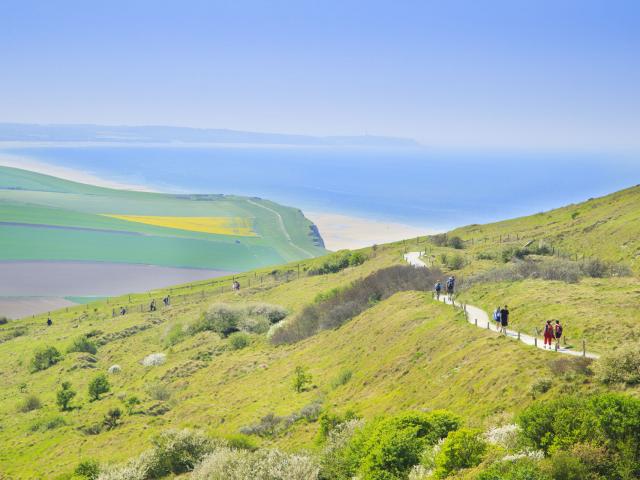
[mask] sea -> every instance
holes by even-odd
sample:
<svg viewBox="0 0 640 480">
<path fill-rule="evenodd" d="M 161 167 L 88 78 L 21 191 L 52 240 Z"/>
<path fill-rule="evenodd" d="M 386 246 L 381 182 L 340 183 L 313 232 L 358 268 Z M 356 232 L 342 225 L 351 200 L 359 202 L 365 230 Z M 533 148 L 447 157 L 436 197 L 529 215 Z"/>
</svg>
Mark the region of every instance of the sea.
<svg viewBox="0 0 640 480">
<path fill-rule="evenodd" d="M 156 145 L 105 144 L 101 145 L 24 145 L 0 146 L 0 159 L 3 154 L 90 173 L 106 180 L 143 186 L 153 190 L 178 193 L 219 193 L 257 196 L 310 211 L 348 215 L 374 220 L 400 223 L 435 231 L 473 223 L 484 223 L 538 212 L 599 196 L 640 183 L 640 154 L 625 152 L 514 151 L 437 149 L 425 147 L 392 147 L 211 145 L 168 144 Z"/>
</svg>

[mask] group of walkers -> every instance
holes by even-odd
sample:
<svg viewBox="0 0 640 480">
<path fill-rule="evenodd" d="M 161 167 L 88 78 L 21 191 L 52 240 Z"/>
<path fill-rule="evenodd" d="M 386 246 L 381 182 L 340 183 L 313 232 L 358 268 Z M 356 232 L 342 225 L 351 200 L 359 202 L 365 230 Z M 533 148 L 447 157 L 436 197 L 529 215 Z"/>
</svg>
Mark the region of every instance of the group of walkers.
<svg viewBox="0 0 640 480">
<path fill-rule="evenodd" d="M 455 283 L 456 281 L 455 276 L 450 276 L 446 282 L 446 292 L 450 300 L 452 299 L 455 289 Z M 440 299 L 440 295 L 442 291 L 443 285 L 439 279 L 434 286 L 435 296 L 438 301 Z"/>
<path fill-rule="evenodd" d="M 545 349 L 549 348 L 549 349 L 553 348 L 552 344 L 555 339 L 556 346 L 559 347 L 559 341 L 562 336 L 563 330 L 562 326 L 559 320 L 555 320 L 555 325 L 552 320 L 547 320 L 543 329 L 544 345 Z"/>
<path fill-rule="evenodd" d="M 152 300 L 149 307 L 149 311 L 152 312 L 157 310 L 156 301 L 157 300 L 153 299 Z M 169 294 L 162 299 L 162 300 L 165 307 L 169 307 L 171 300 Z"/>
<path fill-rule="evenodd" d="M 507 329 L 509 322 L 509 312 L 508 307 L 506 304 L 503 308 L 499 306 L 494 310 L 493 315 L 493 319 L 496 324 L 497 331 L 506 335 L 507 333 Z"/>
</svg>

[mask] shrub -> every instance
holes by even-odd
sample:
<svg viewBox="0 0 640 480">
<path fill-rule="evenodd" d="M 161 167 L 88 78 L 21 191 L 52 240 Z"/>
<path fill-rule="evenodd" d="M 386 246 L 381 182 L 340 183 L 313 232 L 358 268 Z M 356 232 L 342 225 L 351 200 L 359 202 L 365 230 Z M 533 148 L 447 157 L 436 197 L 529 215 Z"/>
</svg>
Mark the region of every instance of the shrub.
<svg viewBox="0 0 640 480">
<path fill-rule="evenodd" d="M 342 415 L 330 412 L 322 412 L 319 416 L 319 428 L 318 437 L 321 442 L 328 438 L 331 432 L 340 425 L 358 418 L 353 411 L 349 410 L 344 414 Z"/>
<path fill-rule="evenodd" d="M 231 434 L 224 437 L 224 440 L 230 448 L 244 450 L 254 451 L 258 449 L 256 442 L 249 436 L 241 433 L 239 434 Z"/>
<path fill-rule="evenodd" d="M 61 411 L 65 411 L 70 410 L 70 404 L 71 400 L 75 397 L 76 393 L 71 387 L 71 383 L 67 381 L 61 383 L 61 387 L 58 391 L 56 395 L 56 402 Z"/>
<path fill-rule="evenodd" d="M 118 408 L 109 409 L 103 420 L 103 424 L 108 431 L 117 427 L 122 416 L 122 411 Z"/>
<path fill-rule="evenodd" d="M 287 310 L 282 307 L 277 305 L 273 305 L 265 303 L 259 303 L 255 304 L 249 304 L 247 307 L 247 315 L 254 317 L 263 317 L 267 319 L 271 324 L 277 323 L 283 320 L 288 314 Z"/>
<path fill-rule="evenodd" d="M 459 418 L 447 412 L 434 412 L 428 413 L 408 412 L 394 416 L 377 419 L 356 432 L 341 452 L 333 452 L 334 456 L 344 469 L 343 478 L 349 478 L 357 474 L 365 478 L 403 478 L 412 466 L 418 464 L 422 453 L 426 447 L 433 445 L 446 436 L 449 432 L 459 428 L 460 422 Z"/>
<path fill-rule="evenodd" d="M 166 361 L 166 354 L 161 352 L 159 353 L 155 353 L 147 355 L 141 362 L 143 366 L 148 367 L 163 365 Z"/>
<path fill-rule="evenodd" d="M 348 267 L 360 265 L 366 261 L 367 257 L 361 252 L 340 251 L 332 255 L 318 267 L 308 271 L 308 275 L 321 275 L 333 273 L 336 273 Z"/>
<path fill-rule="evenodd" d="M 42 405 L 38 397 L 34 395 L 28 395 L 19 407 L 19 411 L 24 413 L 39 409 L 40 409 Z"/>
<path fill-rule="evenodd" d="M 294 372 L 293 385 L 294 390 L 298 393 L 300 393 L 304 391 L 312 381 L 312 377 L 303 366 L 297 366 Z"/>
<path fill-rule="evenodd" d="M 88 459 L 80 462 L 74 470 L 74 475 L 83 479 L 92 480 L 96 480 L 100 473 L 100 466 L 97 461 L 92 459 Z"/>
<path fill-rule="evenodd" d="M 454 270 L 458 270 L 464 267 L 465 263 L 465 258 L 460 255 L 458 255 L 448 256 L 446 264 L 449 269 Z"/>
<path fill-rule="evenodd" d="M 179 343 L 185 338 L 186 334 L 183 327 L 181 323 L 177 323 L 172 326 L 167 333 L 164 342 L 166 346 L 173 346 Z"/>
<path fill-rule="evenodd" d="M 229 344 L 232 350 L 238 350 L 242 349 L 246 347 L 250 344 L 250 338 L 248 334 L 243 332 L 235 332 L 229 336 Z"/>
<path fill-rule="evenodd" d="M 481 436 L 481 432 L 477 430 L 463 428 L 449 433 L 435 459 L 436 469 L 436 476 L 439 478 L 444 478 L 450 474 L 463 469 L 474 467 L 480 464 L 487 450 L 487 445 Z"/>
<path fill-rule="evenodd" d="M 62 354 L 54 347 L 50 346 L 39 349 L 35 351 L 34 356 L 31 360 L 31 372 L 35 372 L 47 369 L 57 363 L 62 359 Z"/>
<path fill-rule="evenodd" d="M 313 480 L 318 478 L 319 465 L 310 457 L 299 454 L 288 454 L 275 450 L 259 450 L 255 452 L 249 452 L 245 450 L 236 450 L 224 447 L 216 449 L 204 459 L 191 475 L 193 480 L 245 480 L 249 478 L 256 480 Z"/>
<path fill-rule="evenodd" d="M 241 310 L 239 307 L 218 303 L 210 306 L 207 311 L 202 314 L 200 320 L 190 325 L 189 330 L 192 335 L 202 331 L 214 331 L 225 337 L 238 330 L 238 322 L 241 316 Z"/>
<path fill-rule="evenodd" d="M 549 378 L 539 378 L 531 387 L 531 395 L 535 398 L 539 395 L 543 394 L 550 390 L 553 384 L 553 380 Z"/>
<path fill-rule="evenodd" d="M 168 401 L 171 397 L 171 391 L 168 386 L 162 383 L 153 383 L 147 388 L 147 392 L 152 399 L 160 401 Z"/>
<path fill-rule="evenodd" d="M 84 352 L 92 354 L 97 354 L 97 347 L 95 343 L 91 341 L 85 336 L 81 336 L 74 339 L 72 344 L 67 349 L 67 353 L 78 352 Z"/>
<path fill-rule="evenodd" d="M 330 383 L 333 390 L 349 382 L 353 374 L 352 370 L 348 369 L 344 369 L 339 372 L 337 377 Z"/>
<path fill-rule="evenodd" d="M 334 291 L 317 302 L 304 308 L 296 317 L 286 322 L 279 328 L 273 331 L 270 337 L 273 344 L 293 343 L 323 330 L 336 328 L 381 300 L 383 300 L 400 291 L 415 290 L 421 291 L 430 290 L 431 286 L 441 274 L 437 271 L 424 268 L 416 268 L 409 266 L 399 265 L 379 270 L 362 279 L 357 280 L 347 288 Z"/>
<path fill-rule="evenodd" d="M 153 440 L 153 461 L 148 474 L 149 478 L 159 478 L 171 474 L 181 474 L 193 470 L 196 465 L 209 453 L 213 450 L 213 442 L 201 432 L 185 429 L 183 430 L 169 430 L 162 433 Z"/>
<path fill-rule="evenodd" d="M 155 459 L 151 451 L 142 454 L 123 465 L 105 467 L 98 476 L 98 480 L 146 480 L 150 479 L 150 470 Z"/>
<path fill-rule="evenodd" d="M 278 433 L 285 418 L 285 417 L 278 416 L 271 412 L 262 417 L 259 423 L 241 427 L 239 432 L 246 435 L 257 435 L 261 437 L 273 437 Z"/>
<path fill-rule="evenodd" d="M 135 412 L 136 407 L 140 405 L 141 403 L 140 399 L 136 396 L 131 396 L 123 400 L 126 409 L 128 414 L 131 415 Z"/>
<path fill-rule="evenodd" d="M 8 323 L 8 321 L 7 317 L 3 316 L 0 316 L 0 325 L 3 325 Z"/>
<path fill-rule="evenodd" d="M 39 431 L 42 432 L 55 429 L 60 427 L 66 425 L 64 418 L 57 416 L 51 416 L 53 417 L 48 417 L 38 420 L 31 425 L 30 430 L 33 432 Z"/>
<path fill-rule="evenodd" d="M 598 380 L 606 384 L 624 384 L 630 386 L 640 384 L 640 344 L 625 345 L 619 348 L 602 356 L 596 363 L 595 369 Z"/>
<path fill-rule="evenodd" d="M 551 476 L 555 480 L 586 480 L 588 476 L 588 469 L 581 463 L 579 459 L 566 452 L 556 452 L 550 459 L 548 463 L 548 470 Z"/>
<path fill-rule="evenodd" d="M 89 383 L 88 390 L 90 401 L 99 400 L 101 395 L 110 391 L 110 384 L 107 378 L 104 374 L 99 374 Z"/>
<path fill-rule="evenodd" d="M 489 466 L 478 474 L 474 480 L 552 480 L 552 478 L 542 471 L 538 462 L 528 458 L 520 458 L 513 461 L 507 460 L 494 463 Z"/>
</svg>

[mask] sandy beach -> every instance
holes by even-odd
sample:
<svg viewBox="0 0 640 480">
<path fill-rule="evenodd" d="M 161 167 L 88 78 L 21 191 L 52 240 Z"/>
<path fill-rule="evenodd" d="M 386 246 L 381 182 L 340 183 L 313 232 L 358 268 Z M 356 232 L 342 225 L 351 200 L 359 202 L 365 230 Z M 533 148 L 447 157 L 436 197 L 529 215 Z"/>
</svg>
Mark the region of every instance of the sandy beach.
<svg viewBox="0 0 640 480">
<path fill-rule="evenodd" d="M 339 214 L 304 211 L 305 216 L 316 224 L 325 243 L 326 248 L 334 251 L 342 249 L 355 249 L 388 242 L 434 233 L 435 232 L 404 224 L 372 220 L 364 218 Z"/>
</svg>

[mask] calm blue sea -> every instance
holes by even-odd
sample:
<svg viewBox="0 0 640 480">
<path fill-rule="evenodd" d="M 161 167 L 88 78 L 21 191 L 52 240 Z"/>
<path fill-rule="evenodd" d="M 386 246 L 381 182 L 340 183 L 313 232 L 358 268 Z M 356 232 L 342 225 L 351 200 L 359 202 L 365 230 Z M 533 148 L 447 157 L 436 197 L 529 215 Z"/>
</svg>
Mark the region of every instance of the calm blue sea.
<svg viewBox="0 0 640 480">
<path fill-rule="evenodd" d="M 482 223 L 541 211 L 598 196 L 640 183 L 640 155 L 623 154 L 444 151 L 424 148 L 298 147 L 215 146 L 211 147 L 134 146 L 66 147 L 9 148 L 0 152 L 87 171 L 106 179 L 146 185 L 162 191 L 237 194 L 258 196 L 311 211 L 331 212 L 399 222 L 431 229 L 441 229 L 472 223 Z"/>
</svg>

